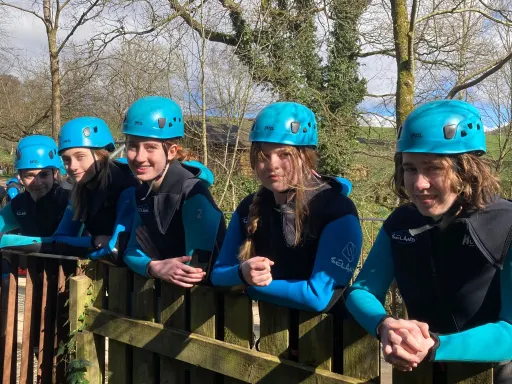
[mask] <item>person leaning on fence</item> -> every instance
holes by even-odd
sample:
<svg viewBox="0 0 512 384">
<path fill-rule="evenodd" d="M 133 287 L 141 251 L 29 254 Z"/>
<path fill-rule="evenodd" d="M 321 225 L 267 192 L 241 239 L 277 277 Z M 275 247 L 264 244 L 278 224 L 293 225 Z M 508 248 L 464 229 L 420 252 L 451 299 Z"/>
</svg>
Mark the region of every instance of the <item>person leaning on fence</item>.
<svg viewBox="0 0 512 384">
<path fill-rule="evenodd" d="M 6 198 L 6 202 L 8 203 L 14 199 L 19 193 L 23 192 L 23 187 L 20 183 L 19 179 L 17 177 L 13 177 L 6 182 L 6 191 L 7 193 Z"/>
<path fill-rule="evenodd" d="M 367 331 L 380 338 L 386 360 L 402 370 L 411 370 L 423 360 L 438 362 L 460 361 L 469 362 L 506 362 L 512 360 L 512 203 L 498 197 L 499 185 L 488 164 L 481 156 L 486 152 L 486 140 L 483 125 L 478 111 L 468 103 L 454 100 L 444 100 L 427 103 L 418 107 L 408 116 L 399 132 L 395 160 L 394 189 L 398 196 L 409 202 L 396 209 L 386 220 L 357 279 L 348 291 L 346 300 L 348 309 Z M 388 316 L 383 306 L 388 288 L 394 279 L 406 305 L 410 320 L 399 319 Z M 495 383 L 512 383 L 512 364 L 508 363 L 495 368 Z M 441 368 L 434 364 L 434 375 Z"/>
<path fill-rule="evenodd" d="M 362 244 L 362 233 L 356 209 L 353 203 L 343 192 L 346 187 L 336 178 L 318 175 L 315 171 L 317 160 L 316 148 L 318 135 L 316 117 L 310 109 L 300 104 L 291 102 L 277 102 L 267 106 L 256 117 L 250 135 L 251 146 L 250 155 L 251 166 L 262 184 L 257 192 L 248 196 L 240 203 L 232 217 L 221 252 L 212 272 L 212 283 L 217 286 L 233 286 L 245 284 L 248 295 L 254 300 L 261 300 L 297 309 L 317 312 L 328 311 L 341 295 L 342 289 L 348 285 L 358 262 Z"/>
<path fill-rule="evenodd" d="M 67 206 L 70 192 L 59 186 L 57 181 L 61 160 L 58 155 L 57 146 L 54 140 L 50 137 L 39 135 L 33 135 L 22 138 L 19 142 L 15 154 L 14 167 L 17 172 L 17 182 L 24 187 L 24 191 L 16 195 L 0 212 L 0 233 L 4 234 L 10 232 L 17 233 L 23 236 L 51 236 L 58 226 Z M 24 270 L 26 261 L 23 256 L 20 260 L 20 267 Z M 20 239 L 14 236 L 10 239 Z M 15 184 L 11 182 L 9 186 Z M 6 244 L 6 239 L 2 242 Z"/>
<path fill-rule="evenodd" d="M 128 164 L 137 178 L 142 184 L 136 190 L 132 200 L 136 213 L 131 237 L 124 258 L 127 265 L 134 271 L 143 276 L 160 279 L 184 287 L 191 287 L 207 279 L 211 264 L 215 261 L 225 234 L 225 224 L 223 215 L 216 205 L 208 189 L 208 183 L 201 179 L 201 174 L 213 183 L 213 174 L 201 164 L 192 166 L 179 162 L 186 159 L 184 150 L 179 146 L 179 141 L 184 135 L 184 123 L 181 108 L 172 100 L 164 97 L 148 96 L 135 101 L 126 112 L 122 130 L 126 137 L 126 149 Z"/>
<path fill-rule="evenodd" d="M 117 264 L 122 263 L 122 254 L 130 232 L 134 213 L 130 204 L 131 194 L 138 183 L 127 166 L 110 160 L 109 153 L 115 150 L 114 140 L 107 125 L 102 119 L 95 117 L 80 117 L 69 121 L 61 129 L 59 136 L 59 153 L 62 157 L 67 172 L 73 183 L 70 202 L 56 231 L 51 237 L 36 237 L 7 243 L 8 247 L 34 252 L 34 251 L 87 257 L 93 260 L 101 259 L 106 262 Z M 80 236 L 83 229 L 87 231 L 88 236 Z M 4 243 L 5 235 L 0 244 Z"/>
</svg>

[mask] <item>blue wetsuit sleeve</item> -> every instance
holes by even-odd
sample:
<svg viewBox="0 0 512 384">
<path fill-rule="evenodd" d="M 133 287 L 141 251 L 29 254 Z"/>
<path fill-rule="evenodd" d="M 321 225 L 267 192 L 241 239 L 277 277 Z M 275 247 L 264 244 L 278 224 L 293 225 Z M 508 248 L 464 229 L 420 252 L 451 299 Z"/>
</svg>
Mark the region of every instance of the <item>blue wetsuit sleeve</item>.
<svg viewBox="0 0 512 384">
<path fill-rule="evenodd" d="M 222 221 L 222 214 L 219 209 L 212 204 L 203 194 L 196 194 L 185 200 L 182 210 L 182 220 L 185 234 L 186 256 L 192 256 L 197 250 L 207 251 L 211 254 L 218 246 L 218 236 L 219 226 Z"/>
<path fill-rule="evenodd" d="M 127 266 L 132 270 L 140 275 L 146 277 L 150 277 L 147 273 L 147 267 L 149 263 L 152 259 L 142 251 L 140 246 L 137 241 L 136 236 L 136 229 L 143 225 L 139 214 L 136 210 L 135 202 L 134 197 L 132 201 L 132 206 L 134 211 L 134 215 L 131 233 L 126 250 L 124 254 L 124 260 Z"/>
<path fill-rule="evenodd" d="M 512 360 L 512 249 L 510 247 L 503 269 L 500 273 L 501 309 L 498 320 L 493 323 L 489 323 L 457 333 L 439 336 L 440 343 L 437 349 L 433 361 L 491 362 L 506 361 Z"/>
<path fill-rule="evenodd" d="M 116 219 L 112 236 L 107 246 L 97 250 L 88 255 L 92 260 L 96 260 L 102 257 L 118 252 L 120 247 L 123 249 L 124 245 L 120 243 L 120 238 L 123 233 L 131 233 L 134 218 L 136 210 L 132 202 L 135 191 L 135 187 L 131 187 L 124 190 L 119 197 L 116 207 Z"/>
<path fill-rule="evenodd" d="M 211 275 L 211 281 L 213 285 L 220 286 L 234 286 L 242 284 L 241 280 L 238 273 L 239 263 L 238 256 L 240 247 L 244 240 L 240 226 L 240 221 L 237 211 L 232 216 L 227 231 L 219 256 L 213 268 Z"/>
<path fill-rule="evenodd" d="M 376 326 L 386 314 L 384 306 L 386 294 L 394 278 L 394 273 L 391 252 L 391 244 L 390 239 L 384 229 L 381 229 L 363 266 L 353 285 L 349 288 L 346 303 L 347 308 L 354 317 L 366 330 L 369 333 L 376 337 Z"/>
<path fill-rule="evenodd" d="M 327 224 L 321 234 L 311 277 L 307 280 L 274 280 L 266 287 L 250 286 L 247 291 L 252 300 L 261 300 L 302 310 L 319 312 L 325 310 L 331 300 L 336 289 L 348 285 L 359 260 L 362 244 L 362 233 L 358 218 L 353 215 L 346 215 Z"/>
<path fill-rule="evenodd" d="M 0 232 L 5 233 L 17 228 L 19 228 L 19 222 L 18 222 L 11 206 L 11 203 L 9 203 L 1 210 L 0 211 Z"/>
<path fill-rule="evenodd" d="M 78 236 L 79 233 L 82 226 L 82 223 L 78 220 L 73 220 L 74 212 L 70 201 L 59 224 L 53 236 Z"/>
</svg>

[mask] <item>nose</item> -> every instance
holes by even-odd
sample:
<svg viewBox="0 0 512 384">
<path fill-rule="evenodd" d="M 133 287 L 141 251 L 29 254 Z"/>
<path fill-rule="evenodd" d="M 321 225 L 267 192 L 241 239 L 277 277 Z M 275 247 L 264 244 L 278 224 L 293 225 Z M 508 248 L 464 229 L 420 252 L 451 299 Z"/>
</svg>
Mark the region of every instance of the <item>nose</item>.
<svg viewBox="0 0 512 384">
<path fill-rule="evenodd" d="M 272 170 L 279 169 L 280 167 L 280 163 L 281 161 L 278 155 L 276 154 L 271 154 L 269 157 L 268 162 L 269 168 Z"/>
<path fill-rule="evenodd" d="M 430 187 L 430 183 L 427 177 L 424 175 L 420 173 L 419 172 L 416 176 L 415 183 L 414 183 L 416 190 L 418 190 L 419 191 L 428 189 Z"/>
<path fill-rule="evenodd" d="M 67 164 L 66 166 L 66 170 L 69 172 L 72 172 L 77 169 L 78 163 L 79 162 L 75 159 L 71 158 Z"/>
<path fill-rule="evenodd" d="M 143 147 L 140 147 L 136 149 L 136 155 L 134 159 L 135 161 L 139 163 L 143 163 L 146 161 L 147 157 L 147 153 Z"/>
</svg>

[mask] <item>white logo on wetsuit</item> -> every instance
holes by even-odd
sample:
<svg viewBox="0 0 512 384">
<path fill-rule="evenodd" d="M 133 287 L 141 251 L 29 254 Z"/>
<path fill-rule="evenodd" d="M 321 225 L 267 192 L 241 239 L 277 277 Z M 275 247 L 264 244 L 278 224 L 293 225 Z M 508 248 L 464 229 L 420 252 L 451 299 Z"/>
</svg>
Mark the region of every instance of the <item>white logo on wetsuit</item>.
<svg viewBox="0 0 512 384">
<path fill-rule="evenodd" d="M 474 241 L 472 239 L 469 235 L 465 234 L 463 240 L 462 245 L 466 245 L 472 247 L 476 246 L 475 245 Z"/>
<path fill-rule="evenodd" d="M 349 242 L 342 251 L 342 254 L 346 260 L 346 262 L 342 259 L 334 257 L 331 258 L 331 262 L 337 266 L 347 271 L 352 273 L 354 272 L 354 268 L 352 267 L 350 263 L 354 261 L 356 254 L 355 256 L 356 250 L 356 246 L 351 242 Z"/>
<path fill-rule="evenodd" d="M 404 244 L 410 244 L 415 242 L 416 238 L 410 234 L 410 232 L 406 230 L 399 230 L 401 231 L 393 232 L 391 235 L 391 239 L 396 240 L 401 243 Z"/>
<path fill-rule="evenodd" d="M 149 213 L 149 209 L 147 205 L 140 205 L 142 206 L 138 206 L 137 209 L 139 213 L 145 214 Z"/>
<path fill-rule="evenodd" d="M 21 209 L 17 211 L 16 214 L 18 216 L 26 216 L 26 212 L 23 210 Z"/>
</svg>

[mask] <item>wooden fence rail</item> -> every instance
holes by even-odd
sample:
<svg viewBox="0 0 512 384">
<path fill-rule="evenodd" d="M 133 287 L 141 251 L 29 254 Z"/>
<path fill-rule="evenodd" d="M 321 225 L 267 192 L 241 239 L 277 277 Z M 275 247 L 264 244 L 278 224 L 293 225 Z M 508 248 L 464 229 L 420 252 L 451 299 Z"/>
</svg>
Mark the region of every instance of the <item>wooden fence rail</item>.
<svg viewBox="0 0 512 384">
<path fill-rule="evenodd" d="M 76 335 L 76 354 L 72 358 L 89 362 L 87 377 L 90 383 L 177 383 L 195 384 L 276 383 L 346 383 L 381 382 L 382 368 L 378 343 L 344 312 L 335 316 L 302 312 L 262 302 L 258 303 L 258 328 L 253 325 L 253 304 L 246 295 L 200 286 L 187 290 L 163 282 L 144 279 L 125 268 L 113 268 L 100 263 L 90 263 L 82 269 L 77 268 L 77 258 L 49 255 L 29 255 L 25 289 L 18 286 L 17 270 L 20 254 L 4 251 L 3 256 L 11 260 L 10 276 L 3 280 L 0 295 L 2 306 L 0 345 L 0 374 L 3 383 L 43 383 L 64 383 L 67 363 L 56 356 L 59 344 L 68 340 L 70 331 L 81 330 Z M 446 383 L 492 383 L 492 370 L 486 364 L 450 364 L 443 367 Z M 411 373 L 393 372 L 392 383 L 435 383 L 432 365 L 423 364 Z M 362 221 L 366 244 L 371 244 L 382 222 L 378 221 Z M 388 306 L 395 313 L 404 314 L 399 293 L 391 287 Z M 17 343 L 18 307 L 24 301 L 22 343 Z M 361 258 L 361 266 L 370 247 L 366 245 Z M 260 333 L 257 342 L 253 332 Z M 69 309 L 65 305 L 69 297 Z"/>
</svg>

